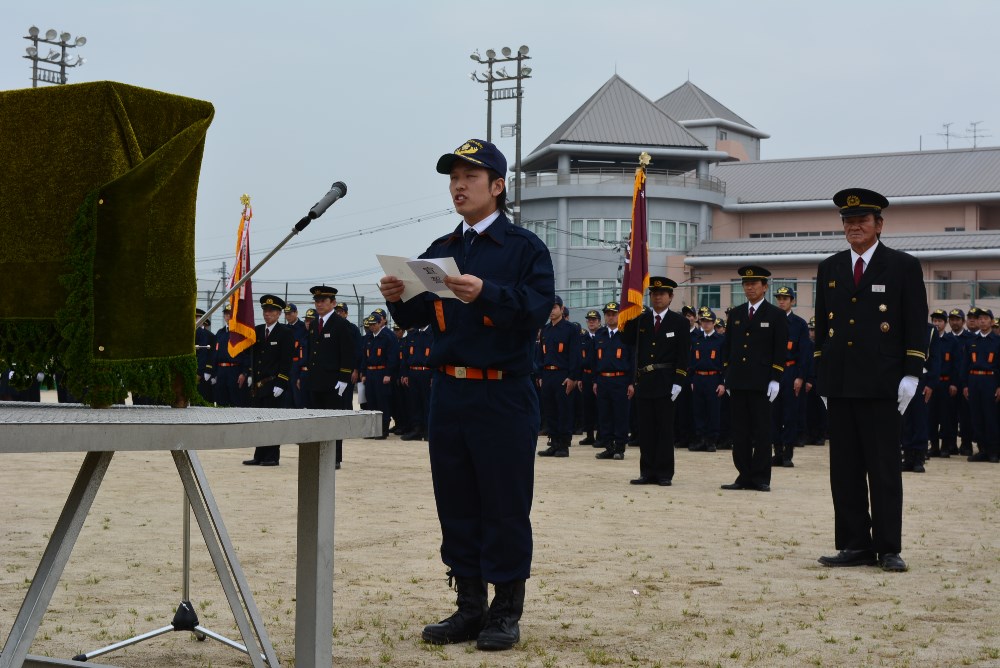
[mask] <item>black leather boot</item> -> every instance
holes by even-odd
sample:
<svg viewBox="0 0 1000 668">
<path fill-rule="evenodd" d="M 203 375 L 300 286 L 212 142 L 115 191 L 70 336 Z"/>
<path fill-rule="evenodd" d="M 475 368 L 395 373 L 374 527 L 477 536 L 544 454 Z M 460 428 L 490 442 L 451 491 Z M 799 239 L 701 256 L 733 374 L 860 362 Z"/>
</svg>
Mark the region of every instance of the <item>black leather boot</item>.
<svg viewBox="0 0 1000 668">
<path fill-rule="evenodd" d="M 495 585 L 495 596 L 489 608 L 488 619 L 484 628 L 479 634 L 476 647 L 481 650 L 493 651 L 510 649 L 520 638 L 518 622 L 523 612 L 525 592 L 525 581 L 521 580 L 508 583 Z"/>
<path fill-rule="evenodd" d="M 423 640 L 433 644 L 448 644 L 476 639 L 486 623 L 489 611 L 487 603 L 487 587 L 485 582 L 478 578 L 468 578 L 456 577 L 457 601 L 457 611 L 449 617 L 438 623 L 425 626 L 422 633 Z"/>
</svg>

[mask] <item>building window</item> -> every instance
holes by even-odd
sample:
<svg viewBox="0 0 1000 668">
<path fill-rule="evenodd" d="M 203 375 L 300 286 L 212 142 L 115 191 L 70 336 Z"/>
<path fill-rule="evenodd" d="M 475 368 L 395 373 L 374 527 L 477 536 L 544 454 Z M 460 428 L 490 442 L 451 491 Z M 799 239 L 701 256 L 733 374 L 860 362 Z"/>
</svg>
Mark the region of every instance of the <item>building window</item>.
<svg viewBox="0 0 1000 668">
<path fill-rule="evenodd" d="M 944 231 L 947 232 L 963 232 L 965 231 L 965 227 L 945 227 Z"/>
<path fill-rule="evenodd" d="M 616 279 L 578 279 L 569 281 L 569 294 L 563 297 L 567 308 L 574 309 L 580 308 L 601 310 L 606 303 L 613 301 L 618 301 L 620 294 L 620 287 Z M 571 313 L 571 316 L 579 320 L 576 315 Z"/>
<path fill-rule="evenodd" d="M 700 285 L 697 291 L 697 307 L 706 306 L 714 310 L 721 308 L 721 286 L 717 285 Z"/>
<path fill-rule="evenodd" d="M 721 130 L 718 130 L 718 139 L 721 140 L 726 140 L 728 139 L 728 135 L 727 131 L 723 130 L 719 129 Z"/>
<path fill-rule="evenodd" d="M 732 280 L 730 287 L 730 306 L 734 308 L 746 302 L 747 300 L 742 287 L 742 280 Z"/>
<path fill-rule="evenodd" d="M 556 220 L 541 220 L 539 221 L 523 221 L 522 226 L 527 230 L 535 234 L 550 248 L 555 248 L 557 244 L 557 237 L 558 229 Z"/>
<path fill-rule="evenodd" d="M 570 219 L 570 244 L 572 248 L 592 248 L 615 243 L 628 238 L 631 232 L 631 219 Z M 698 239 L 698 223 L 652 220 L 648 224 L 648 248 L 655 250 L 676 250 L 685 251 L 695 246 Z"/>
</svg>

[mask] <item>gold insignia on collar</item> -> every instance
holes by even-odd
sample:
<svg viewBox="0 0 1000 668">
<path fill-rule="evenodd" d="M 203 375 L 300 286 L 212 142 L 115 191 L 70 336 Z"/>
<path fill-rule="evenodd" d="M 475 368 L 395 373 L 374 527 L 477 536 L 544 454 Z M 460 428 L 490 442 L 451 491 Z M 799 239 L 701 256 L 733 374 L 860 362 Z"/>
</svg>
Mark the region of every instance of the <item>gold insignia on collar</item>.
<svg viewBox="0 0 1000 668">
<path fill-rule="evenodd" d="M 848 207 L 854 207 L 859 206 L 861 202 L 859 197 L 855 195 L 847 196 L 846 203 Z"/>
<path fill-rule="evenodd" d="M 834 335 L 834 329 L 832 328 L 830 328 L 828 332 L 828 336 L 831 337 L 835 336 Z"/>
<path fill-rule="evenodd" d="M 883 322 L 880 324 L 880 328 L 883 333 L 888 333 L 890 330 L 890 324 L 887 322 Z"/>
<path fill-rule="evenodd" d="M 831 288 L 835 288 L 836 286 L 836 281 L 831 281 L 828 283 L 828 287 Z"/>
<path fill-rule="evenodd" d="M 828 319 L 832 320 L 834 317 L 834 312 L 829 312 L 828 317 Z"/>
<path fill-rule="evenodd" d="M 887 310 L 887 306 L 884 304 L 880 304 L 878 308 L 880 312 L 886 312 Z"/>
</svg>

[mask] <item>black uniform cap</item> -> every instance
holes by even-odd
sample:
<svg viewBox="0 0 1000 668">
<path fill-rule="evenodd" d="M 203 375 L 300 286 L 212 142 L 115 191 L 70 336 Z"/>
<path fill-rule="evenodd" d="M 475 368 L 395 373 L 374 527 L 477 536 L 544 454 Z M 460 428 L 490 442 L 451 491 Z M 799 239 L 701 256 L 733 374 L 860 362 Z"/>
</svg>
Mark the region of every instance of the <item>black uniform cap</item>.
<svg viewBox="0 0 1000 668">
<path fill-rule="evenodd" d="M 849 188 L 840 191 L 834 195 L 833 202 L 839 207 L 842 218 L 865 215 L 870 213 L 877 216 L 881 216 L 881 210 L 889 206 L 888 200 L 882 195 L 874 191 L 862 188 Z"/>
</svg>

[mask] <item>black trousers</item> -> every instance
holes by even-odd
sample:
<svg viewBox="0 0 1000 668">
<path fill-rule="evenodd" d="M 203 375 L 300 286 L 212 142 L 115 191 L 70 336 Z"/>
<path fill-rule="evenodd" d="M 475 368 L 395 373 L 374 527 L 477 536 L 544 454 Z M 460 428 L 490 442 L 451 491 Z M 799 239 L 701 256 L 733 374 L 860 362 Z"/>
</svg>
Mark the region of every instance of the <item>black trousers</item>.
<svg viewBox="0 0 1000 668">
<path fill-rule="evenodd" d="M 273 395 L 273 383 L 269 383 L 263 387 L 258 389 L 252 401 L 252 406 L 256 408 L 281 408 L 284 402 L 284 397 L 275 398 Z M 253 459 L 263 462 L 278 462 L 280 458 L 280 445 L 274 445 L 270 446 L 263 446 L 255 448 Z M 286 388 L 285 392 L 289 392 Z"/>
<path fill-rule="evenodd" d="M 900 553 L 903 497 L 899 448 L 901 421 L 896 399 L 846 398 L 830 397 L 828 405 L 830 440 L 830 476 L 835 515 L 835 547 L 839 550 L 873 550 L 878 554 Z"/>
<path fill-rule="evenodd" d="M 736 483 L 745 486 L 754 486 L 771 483 L 771 407 L 765 391 L 749 390 L 732 390 L 730 398 L 731 422 L 733 441 L 733 460 L 738 473 Z"/>
<path fill-rule="evenodd" d="M 674 453 L 674 424 L 675 406 L 669 395 L 661 398 L 634 398 L 638 416 L 640 459 L 640 476 L 650 478 L 672 480 L 675 468 Z"/>
<path fill-rule="evenodd" d="M 328 391 L 313 391 L 309 393 L 310 401 L 309 400 L 310 408 L 322 409 L 349 410 L 353 409 L 353 392 L 354 388 L 353 384 L 349 383 L 342 396 L 337 394 L 335 389 Z M 343 461 L 343 455 L 342 440 L 336 440 L 336 456 L 335 460 L 338 464 Z"/>
</svg>

